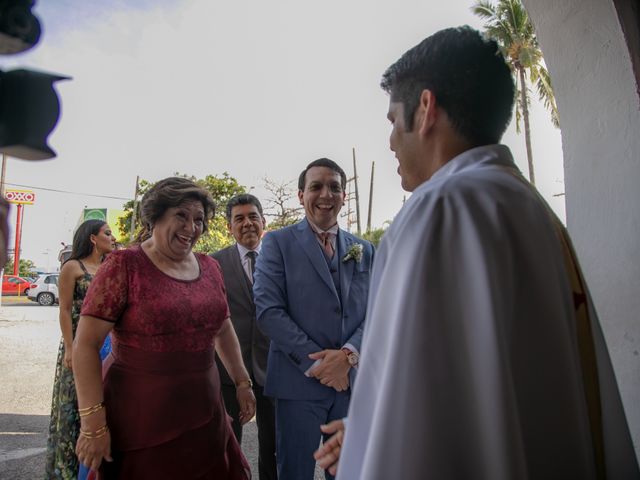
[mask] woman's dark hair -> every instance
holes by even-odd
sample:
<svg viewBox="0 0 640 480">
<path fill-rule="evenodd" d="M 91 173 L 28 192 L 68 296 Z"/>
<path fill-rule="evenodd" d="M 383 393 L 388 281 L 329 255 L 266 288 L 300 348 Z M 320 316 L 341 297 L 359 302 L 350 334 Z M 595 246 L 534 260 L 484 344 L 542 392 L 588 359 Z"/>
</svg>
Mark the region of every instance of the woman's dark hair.
<svg viewBox="0 0 640 480">
<path fill-rule="evenodd" d="M 178 207 L 186 201 L 193 200 L 200 202 L 204 209 L 203 232 L 207 232 L 209 219 L 215 214 L 215 204 L 209 192 L 192 181 L 183 177 L 170 177 L 159 181 L 143 196 L 139 208 L 140 219 L 143 226 L 136 239 L 136 243 L 140 243 L 150 237 L 154 225 L 164 214 L 170 208 Z"/>
<path fill-rule="evenodd" d="M 103 226 L 107 225 L 106 221 L 95 219 L 91 219 L 83 222 L 77 229 L 74 234 L 72 246 L 72 252 L 70 257 L 65 262 L 65 263 L 71 260 L 80 260 L 89 256 L 93 252 L 94 246 L 90 239 L 91 235 L 98 235 Z"/>
</svg>

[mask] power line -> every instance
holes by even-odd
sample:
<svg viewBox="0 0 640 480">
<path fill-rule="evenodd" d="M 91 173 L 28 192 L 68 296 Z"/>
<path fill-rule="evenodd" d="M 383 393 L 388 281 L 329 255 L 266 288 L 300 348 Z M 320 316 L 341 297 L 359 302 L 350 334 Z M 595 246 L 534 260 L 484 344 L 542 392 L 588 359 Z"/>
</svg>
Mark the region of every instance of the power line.
<svg viewBox="0 0 640 480">
<path fill-rule="evenodd" d="M 111 199 L 123 200 L 128 201 L 133 199 L 129 198 L 104 195 L 75 192 L 63 190 L 48 188 L 9 183 L 4 184 L 15 187 L 27 188 L 31 189 L 48 191 L 52 192 L 68 194 L 95 197 Z"/>
</svg>

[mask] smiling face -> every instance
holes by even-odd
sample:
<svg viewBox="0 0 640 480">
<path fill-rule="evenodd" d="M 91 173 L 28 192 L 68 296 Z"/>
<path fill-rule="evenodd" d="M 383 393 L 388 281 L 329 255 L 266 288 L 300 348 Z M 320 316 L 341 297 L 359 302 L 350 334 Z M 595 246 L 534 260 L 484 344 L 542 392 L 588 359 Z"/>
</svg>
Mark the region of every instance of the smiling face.
<svg viewBox="0 0 640 480">
<path fill-rule="evenodd" d="M 390 149 L 394 152 L 399 164 L 397 172 L 401 177 L 402 189 L 412 192 L 415 188 L 428 179 L 423 172 L 423 162 L 420 162 L 420 156 L 418 153 L 418 137 L 415 126 L 411 131 L 407 130 L 404 113 L 404 105 L 400 102 L 396 102 L 390 101 L 387 117 L 392 125 L 392 130 L 390 136 Z"/>
<path fill-rule="evenodd" d="M 91 235 L 91 241 L 95 246 L 98 252 L 102 255 L 109 253 L 114 250 L 116 243 L 116 238 L 112 235 L 112 231 L 108 224 L 104 224 L 96 235 Z"/>
<path fill-rule="evenodd" d="M 344 203 L 345 197 L 345 193 L 341 185 L 341 177 L 339 173 L 327 167 L 315 166 L 308 169 L 305 176 L 305 184 L 304 191 L 299 191 L 298 195 L 301 205 L 303 205 L 307 219 L 319 228 L 323 230 L 327 230 L 337 223 L 338 214 Z"/>
<path fill-rule="evenodd" d="M 260 213 L 256 205 L 250 204 L 233 205 L 231 212 L 231 220 L 228 226 L 229 231 L 239 244 L 250 250 L 254 250 L 260 242 L 265 226 L 265 220 Z"/>
<path fill-rule="evenodd" d="M 154 242 L 160 252 L 166 256 L 175 260 L 181 260 L 187 257 L 203 232 L 204 224 L 204 208 L 201 202 L 196 200 L 187 200 L 177 207 L 169 208 L 165 212 L 153 227 L 152 236 Z"/>
</svg>

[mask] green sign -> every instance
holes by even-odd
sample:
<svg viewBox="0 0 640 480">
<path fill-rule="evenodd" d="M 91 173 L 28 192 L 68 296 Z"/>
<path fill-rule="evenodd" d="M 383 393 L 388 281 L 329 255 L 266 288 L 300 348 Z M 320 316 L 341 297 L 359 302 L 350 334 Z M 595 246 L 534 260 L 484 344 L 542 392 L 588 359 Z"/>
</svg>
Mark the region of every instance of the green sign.
<svg viewBox="0 0 640 480">
<path fill-rule="evenodd" d="M 94 219 L 98 220 L 107 221 L 107 209 L 84 209 L 83 221 Z"/>
</svg>

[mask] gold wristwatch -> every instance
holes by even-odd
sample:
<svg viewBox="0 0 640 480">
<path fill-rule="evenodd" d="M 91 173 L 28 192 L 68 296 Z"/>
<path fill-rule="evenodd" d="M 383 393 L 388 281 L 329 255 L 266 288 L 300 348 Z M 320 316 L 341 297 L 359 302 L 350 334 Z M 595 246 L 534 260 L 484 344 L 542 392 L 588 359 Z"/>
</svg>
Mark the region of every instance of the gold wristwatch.
<svg viewBox="0 0 640 480">
<path fill-rule="evenodd" d="M 358 353 L 354 352 L 346 347 L 341 349 L 346 354 L 349 365 L 354 368 L 358 366 L 359 361 L 359 357 Z"/>
</svg>

